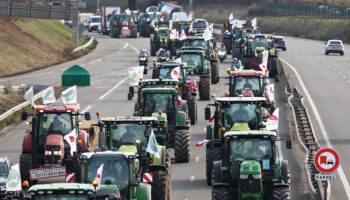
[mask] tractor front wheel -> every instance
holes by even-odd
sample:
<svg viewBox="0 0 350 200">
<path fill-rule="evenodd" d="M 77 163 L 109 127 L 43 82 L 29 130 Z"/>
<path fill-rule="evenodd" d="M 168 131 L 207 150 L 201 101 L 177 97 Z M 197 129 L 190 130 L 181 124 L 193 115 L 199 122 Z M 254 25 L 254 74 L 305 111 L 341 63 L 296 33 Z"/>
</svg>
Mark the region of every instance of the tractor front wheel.
<svg viewBox="0 0 350 200">
<path fill-rule="evenodd" d="M 33 163 L 32 156 L 31 154 L 21 154 L 20 157 L 20 169 L 21 179 L 22 181 L 27 180 L 30 184 L 31 185 L 34 183 L 30 181 L 30 176 L 29 172 L 32 167 Z"/>
<path fill-rule="evenodd" d="M 230 193 L 229 188 L 222 186 L 214 186 L 212 192 L 212 200 L 229 200 L 230 198 Z"/>
<path fill-rule="evenodd" d="M 196 124 L 197 120 L 197 102 L 195 98 L 192 97 L 188 99 L 187 100 L 188 113 L 191 121 L 191 124 Z"/>
<path fill-rule="evenodd" d="M 190 133 L 189 129 L 181 129 L 175 131 L 175 161 L 176 163 L 180 163 L 189 162 L 190 156 Z"/>
<path fill-rule="evenodd" d="M 210 98 L 211 83 L 210 82 L 210 76 L 208 77 L 203 77 L 199 84 L 199 95 L 201 100 L 209 100 Z"/>
<path fill-rule="evenodd" d="M 273 191 L 273 200 L 290 200 L 290 191 L 289 187 L 275 187 Z"/>
<path fill-rule="evenodd" d="M 168 184 L 167 175 L 166 171 L 157 170 L 152 172 L 153 173 L 152 190 L 151 189 L 152 196 L 152 200 L 163 200 L 167 199 L 168 195 Z"/>
<path fill-rule="evenodd" d="M 131 27 L 131 38 L 137 38 L 137 30 L 134 26 L 132 29 Z"/>
<path fill-rule="evenodd" d="M 218 63 L 216 62 L 211 62 L 211 83 L 214 84 L 218 83 L 219 81 L 219 70 Z"/>
<path fill-rule="evenodd" d="M 213 165 L 214 161 L 217 161 L 221 159 L 221 153 L 220 148 L 208 148 L 206 151 L 206 172 L 207 184 L 208 186 L 212 185 L 212 175 Z"/>
</svg>

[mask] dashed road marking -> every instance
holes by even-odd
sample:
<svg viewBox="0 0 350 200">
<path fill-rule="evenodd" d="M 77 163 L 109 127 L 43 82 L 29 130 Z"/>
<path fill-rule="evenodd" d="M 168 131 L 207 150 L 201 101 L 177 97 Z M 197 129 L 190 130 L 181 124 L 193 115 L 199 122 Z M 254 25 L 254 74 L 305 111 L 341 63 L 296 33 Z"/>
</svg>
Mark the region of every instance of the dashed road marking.
<svg viewBox="0 0 350 200">
<path fill-rule="evenodd" d="M 124 50 L 129 44 L 127 42 L 123 47 Z"/>
<path fill-rule="evenodd" d="M 87 112 L 90 108 L 91 109 L 92 106 L 90 104 L 89 106 L 85 108 L 82 112 L 83 113 Z"/>
<path fill-rule="evenodd" d="M 90 62 L 89 64 L 94 64 L 94 63 L 102 61 L 102 58 L 100 58 L 96 60 Z"/>
<path fill-rule="evenodd" d="M 195 161 L 196 162 L 200 161 L 199 160 L 199 156 L 196 156 Z"/>
<path fill-rule="evenodd" d="M 193 182 L 195 178 L 196 177 L 192 175 L 190 178 L 190 181 Z"/>
<path fill-rule="evenodd" d="M 117 88 L 130 77 L 128 76 L 127 76 L 119 82 L 108 91 L 104 94 L 98 98 L 98 100 L 102 100 L 104 98 L 109 94 L 115 90 Z"/>
</svg>

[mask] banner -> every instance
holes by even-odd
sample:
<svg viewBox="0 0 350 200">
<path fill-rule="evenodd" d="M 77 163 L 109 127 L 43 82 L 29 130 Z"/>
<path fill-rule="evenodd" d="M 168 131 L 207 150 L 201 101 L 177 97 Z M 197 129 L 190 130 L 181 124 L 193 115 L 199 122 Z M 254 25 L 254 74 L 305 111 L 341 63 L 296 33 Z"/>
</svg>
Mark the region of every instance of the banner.
<svg viewBox="0 0 350 200">
<path fill-rule="evenodd" d="M 68 134 L 64 136 L 65 141 L 66 140 L 70 147 L 70 152 L 72 156 L 74 151 L 75 153 L 77 150 L 76 132 L 76 129 L 73 129 L 72 132 L 71 132 Z"/>
<path fill-rule="evenodd" d="M 129 73 L 130 81 L 130 85 L 133 86 L 137 86 L 139 84 L 140 78 L 141 77 L 143 76 L 144 66 L 139 66 L 128 72 Z"/>
<path fill-rule="evenodd" d="M 278 107 L 268 119 L 266 123 L 266 130 L 276 130 L 278 129 L 279 109 Z"/>
<path fill-rule="evenodd" d="M 274 100 L 274 84 L 271 84 L 266 86 L 267 94 L 269 97 L 270 102 L 273 102 Z"/>
<path fill-rule="evenodd" d="M 180 41 L 185 40 L 187 38 L 185 33 L 183 29 L 182 31 L 179 38 Z"/>
<path fill-rule="evenodd" d="M 180 74 L 180 67 L 178 67 L 174 68 L 171 72 L 171 75 L 172 79 L 179 80 Z"/>
<path fill-rule="evenodd" d="M 77 86 L 72 86 L 74 87 L 71 87 L 62 92 L 61 98 L 62 97 L 63 104 L 74 104 L 78 103 L 77 100 Z"/>
<path fill-rule="evenodd" d="M 149 135 L 149 140 L 146 151 L 149 152 L 149 153 L 154 155 L 158 158 L 160 158 L 158 146 L 156 138 L 154 134 L 153 129 L 150 136 Z"/>
<path fill-rule="evenodd" d="M 268 53 L 269 53 L 266 49 L 265 51 L 264 49 L 263 54 L 262 62 L 259 66 L 262 71 L 266 71 L 267 70 L 268 58 Z"/>
<path fill-rule="evenodd" d="M 212 34 L 210 30 L 208 29 L 206 29 L 203 34 L 204 40 L 207 41 L 211 39 L 212 38 Z"/>
<path fill-rule="evenodd" d="M 256 28 L 257 24 L 257 18 L 254 18 L 251 22 L 251 26 L 254 28 Z"/>
<path fill-rule="evenodd" d="M 19 168 L 19 164 L 17 164 L 12 166 L 9 172 L 6 183 L 6 191 L 21 191 L 22 189 L 22 184 L 20 172 Z"/>
<path fill-rule="evenodd" d="M 31 87 L 31 88 L 27 90 L 24 96 L 24 98 L 25 100 L 30 101 L 28 102 L 32 105 L 34 105 L 34 98 L 33 87 Z"/>
<path fill-rule="evenodd" d="M 53 86 L 50 87 L 42 94 L 43 104 L 55 103 L 56 101 L 55 94 Z"/>
<path fill-rule="evenodd" d="M 98 183 L 98 185 L 96 189 L 99 189 L 102 179 L 103 170 L 104 164 L 100 164 L 102 165 L 97 169 L 97 173 L 95 179 Z"/>
<path fill-rule="evenodd" d="M 173 40 L 178 38 L 177 31 L 178 30 L 174 29 L 170 32 L 170 40 Z"/>
</svg>

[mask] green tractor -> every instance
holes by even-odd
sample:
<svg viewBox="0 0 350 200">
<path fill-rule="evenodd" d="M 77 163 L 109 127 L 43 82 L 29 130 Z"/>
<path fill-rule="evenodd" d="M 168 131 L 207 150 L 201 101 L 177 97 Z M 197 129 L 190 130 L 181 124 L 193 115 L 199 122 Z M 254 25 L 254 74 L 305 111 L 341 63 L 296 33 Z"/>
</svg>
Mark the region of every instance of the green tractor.
<svg viewBox="0 0 350 200">
<path fill-rule="evenodd" d="M 183 42 L 182 47 L 202 47 L 205 52 L 205 58 L 210 61 L 211 71 L 211 84 L 215 84 L 219 82 L 219 72 L 218 57 L 218 53 L 216 49 L 216 43 L 213 39 L 209 40 L 206 41 L 202 35 L 197 35 L 193 36 L 188 36 L 186 40 Z"/>
<path fill-rule="evenodd" d="M 154 67 L 152 75 L 152 79 L 159 79 L 164 82 L 165 85 L 172 85 L 163 80 L 168 79 L 173 81 L 171 82 L 177 82 L 178 88 L 181 98 L 186 101 L 188 109 L 188 114 L 191 120 L 191 124 L 196 124 L 197 120 L 197 105 L 198 101 L 197 88 L 197 82 L 191 80 L 187 78 L 186 71 L 186 67 L 184 64 L 173 62 L 167 62 L 165 63 L 154 63 Z M 152 80 L 147 82 L 152 83 Z"/>
<path fill-rule="evenodd" d="M 166 128 L 166 134 L 156 134 L 156 137 L 159 144 L 167 147 L 168 148 L 175 148 L 175 162 L 189 162 L 190 156 L 190 121 L 187 114 L 187 105 L 183 101 L 178 99 L 179 95 L 177 88 L 158 87 L 156 88 L 145 88 L 141 90 L 140 95 L 140 101 L 138 101 L 143 103 L 137 105 L 137 110 L 134 115 L 137 116 L 149 116 L 156 117 L 160 123 L 163 123 Z"/>
<path fill-rule="evenodd" d="M 183 47 L 178 51 L 177 52 L 177 56 L 182 59 L 181 60 L 182 63 L 186 63 L 186 73 L 187 78 L 193 82 L 199 83 L 199 96 L 201 100 L 209 100 L 210 98 L 211 86 L 211 71 L 210 62 L 206 59 L 205 55 L 205 51 L 200 47 Z"/>
<path fill-rule="evenodd" d="M 89 153 L 84 153 L 81 158 L 83 165 L 83 183 L 91 183 L 94 181 L 99 181 L 97 188 L 97 199 L 102 196 L 114 196 L 120 199 L 125 200 L 151 200 L 151 185 L 147 183 L 140 182 L 140 168 L 139 161 L 135 153 L 125 153 L 109 151 L 103 151 L 105 152 Z M 101 174 L 97 173 L 101 168 L 103 169 Z"/>
<path fill-rule="evenodd" d="M 96 194 L 95 190 L 96 188 L 92 185 L 92 181 L 90 184 L 67 183 L 59 183 L 45 184 L 41 184 L 35 185 L 29 188 L 28 190 L 24 189 L 25 197 L 25 199 L 37 199 L 35 200 L 44 199 L 59 199 L 82 200 L 95 200 L 96 198 Z M 119 200 L 120 198 L 108 198 L 110 196 L 104 196 L 103 200 L 107 198 L 109 199 L 110 200 Z"/>
<path fill-rule="evenodd" d="M 169 28 L 167 27 L 161 26 L 157 28 L 155 28 L 154 34 L 151 34 L 150 40 L 151 52 L 151 56 L 156 56 L 156 52 L 161 48 L 165 49 L 170 51 L 171 45 L 169 36 Z"/>
<path fill-rule="evenodd" d="M 263 57 L 263 53 L 264 51 L 268 51 L 268 57 L 267 68 L 269 72 L 269 77 L 272 77 L 278 80 L 278 54 L 276 48 L 272 45 L 271 40 L 271 35 L 259 34 L 254 34 L 256 35 L 252 35 L 248 36 L 247 40 L 244 45 L 243 53 L 242 58 L 242 62 L 246 70 L 247 69 L 253 69 L 258 71 L 261 70 L 259 66 L 262 62 Z"/>
<path fill-rule="evenodd" d="M 152 188 L 152 200 L 158 200 L 171 199 L 171 161 L 168 153 L 166 147 L 158 145 L 159 154 L 159 158 L 154 155 L 149 153 L 146 151 L 150 136 L 154 129 L 155 135 L 160 135 L 165 134 L 164 129 L 164 124 L 158 122 L 157 118 L 151 117 L 106 117 L 100 118 L 98 115 L 99 121 L 98 125 L 100 129 L 100 140 L 99 149 L 115 151 L 125 153 L 134 153 L 138 156 L 140 167 L 140 171 L 141 175 L 138 177 L 143 177 L 152 173 L 153 177 L 153 180 L 144 181 L 151 184 Z"/>
<path fill-rule="evenodd" d="M 213 167 L 213 162 L 221 159 L 221 148 L 224 143 L 223 136 L 225 134 L 226 130 L 230 131 L 239 130 L 263 130 L 265 127 L 265 123 L 267 119 L 269 105 L 264 97 L 223 97 L 215 99 L 214 104 L 209 104 L 205 109 L 205 120 L 215 121 L 212 125 L 207 125 L 207 132 L 206 139 L 210 141 L 206 144 L 206 168 L 207 184 L 210 185 L 212 184 L 212 179 L 211 174 Z M 211 111 L 209 106 L 215 107 L 214 117 L 211 116 Z"/>
<path fill-rule="evenodd" d="M 288 165 L 288 161 L 282 159 L 280 155 L 280 150 L 277 144 L 278 140 L 276 132 L 272 131 L 267 131 L 256 130 L 252 131 L 230 131 L 225 133 L 224 138 L 224 145 L 222 148 L 222 159 L 214 162 L 213 173 L 213 181 L 212 200 L 229 200 L 238 199 L 243 200 L 247 199 L 268 200 L 290 200 L 290 174 Z"/>
</svg>

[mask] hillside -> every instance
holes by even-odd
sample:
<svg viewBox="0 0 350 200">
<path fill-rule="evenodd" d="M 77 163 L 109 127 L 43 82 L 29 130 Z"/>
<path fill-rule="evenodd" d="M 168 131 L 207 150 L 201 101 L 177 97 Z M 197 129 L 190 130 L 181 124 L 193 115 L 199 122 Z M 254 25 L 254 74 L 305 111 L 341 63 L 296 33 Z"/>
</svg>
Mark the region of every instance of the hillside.
<svg viewBox="0 0 350 200">
<path fill-rule="evenodd" d="M 12 75 L 37 69 L 65 61 L 70 57 L 70 51 L 74 48 L 74 44 L 72 40 L 72 32 L 70 28 L 56 20 L 28 19 L 18 19 L 16 18 L 0 17 L 0 24 L 1 29 L 0 36 L 0 77 Z"/>
</svg>

